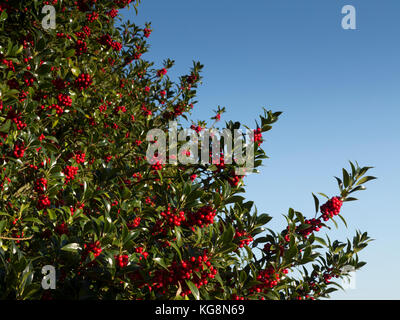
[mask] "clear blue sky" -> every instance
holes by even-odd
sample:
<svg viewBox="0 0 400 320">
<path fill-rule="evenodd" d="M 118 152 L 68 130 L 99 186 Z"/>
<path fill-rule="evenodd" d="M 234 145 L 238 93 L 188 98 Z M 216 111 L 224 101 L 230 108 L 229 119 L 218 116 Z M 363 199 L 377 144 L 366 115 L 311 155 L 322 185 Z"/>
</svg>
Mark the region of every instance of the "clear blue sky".
<svg viewBox="0 0 400 320">
<path fill-rule="evenodd" d="M 194 59 L 205 65 L 203 84 L 199 89 L 193 119 L 199 120 L 211 117 L 217 105 L 226 106 L 228 111 L 221 119 L 239 121 L 254 128 L 254 121 L 262 111 L 262 107 L 284 112 L 280 120 L 268 134 L 264 134 L 266 151 L 269 156 L 260 174 L 247 177 L 247 197 L 255 202 L 260 212 L 265 212 L 275 217 L 269 226 L 280 231 L 284 225 L 283 215 L 290 206 L 308 216 L 314 216 L 314 205 L 311 192 L 322 192 L 332 196 L 337 194 L 337 185 L 333 176 L 341 174 L 341 168 L 348 166 L 348 160 L 375 167 L 370 173 L 380 178 L 367 184 L 368 189 L 357 194 L 359 201 L 345 204 L 342 211 L 348 223 L 348 229 L 341 223 L 339 229 L 329 233 L 332 239 L 345 240 L 353 235 L 356 229 L 367 232 L 376 240 L 359 255 L 368 264 L 356 274 L 356 289 L 333 294 L 334 299 L 400 299 L 400 252 L 399 247 L 400 207 L 397 203 L 400 195 L 400 132 L 398 123 L 400 118 L 400 0 L 373 0 L 322 1 L 318 0 L 288 1 L 257 0 L 249 1 L 206 0 L 200 1 L 176 0 L 142 0 L 137 17 L 133 9 L 122 12 L 125 18 L 141 25 L 148 21 L 152 22 L 153 32 L 149 39 L 151 49 L 142 57 L 160 64 L 165 58 L 176 60 L 176 66 L 169 74 L 175 78 L 188 72 Z M 343 30 L 341 26 L 342 15 L 341 10 L 344 5 L 354 5 L 357 15 L 357 30 Z"/>
</svg>

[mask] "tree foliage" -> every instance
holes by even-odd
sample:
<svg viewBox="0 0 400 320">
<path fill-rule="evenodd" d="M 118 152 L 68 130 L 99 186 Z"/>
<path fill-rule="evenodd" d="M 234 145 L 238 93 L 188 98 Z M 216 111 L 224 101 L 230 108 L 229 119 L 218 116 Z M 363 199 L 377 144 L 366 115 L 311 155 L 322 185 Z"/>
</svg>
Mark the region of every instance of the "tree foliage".
<svg viewBox="0 0 400 320">
<path fill-rule="evenodd" d="M 343 170 L 342 178 L 338 178 L 339 196 L 328 197 L 322 206 L 314 194 L 316 214 L 312 220 L 291 208 L 286 215 L 288 228 L 278 233 L 265 227 L 272 218 L 267 214 L 258 214 L 252 201 L 245 200 L 244 177 L 233 173 L 238 163 L 221 163 L 176 165 L 150 164 L 146 156 L 148 145 L 155 142 L 146 140 L 147 132 L 154 127 L 168 132 L 169 120 L 186 120 L 195 104 L 196 89 L 201 79 L 202 64 L 194 62 L 190 72 L 174 82 L 167 76 L 175 61 L 167 59 L 158 67 L 141 56 L 148 51 L 148 39 L 152 31 L 150 23 L 141 27 L 127 21 L 117 28 L 118 10 L 128 5 L 136 9 L 139 3 L 127 0 L 59 0 L 49 1 L 27 0 L 22 2 L 5 1 L 0 5 L 0 298 L 5 299 L 311 299 L 326 297 L 340 285 L 330 279 L 347 277 L 343 267 L 351 265 L 356 270 L 365 265 L 356 255 L 370 240 L 366 233 L 357 232 L 352 241 L 338 242 L 316 236 L 319 230 L 336 223 L 336 216 L 345 221 L 340 212 L 342 203 L 353 200 L 353 192 L 365 189 L 364 184 L 375 177 L 365 176 L 369 168 L 350 163 L 350 171 Z M 265 110 L 255 130 L 255 168 L 259 167 L 267 156 L 262 148 L 262 134 L 271 129 L 281 113 Z M 57 286 L 55 290 L 42 290 L 41 271 L 44 265 L 53 265 L 57 271 Z M 44 5 L 53 5 L 56 10 L 56 29 L 44 29 L 41 23 L 44 15 L 41 11 Z M 210 124 L 203 121 L 191 125 L 199 133 Z M 240 123 L 226 122 L 226 128 L 233 130 L 242 127 Z M 225 108 L 219 108 L 213 120 L 217 124 Z M 179 141 L 178 150 L 185 142 Z"/>
</svg>

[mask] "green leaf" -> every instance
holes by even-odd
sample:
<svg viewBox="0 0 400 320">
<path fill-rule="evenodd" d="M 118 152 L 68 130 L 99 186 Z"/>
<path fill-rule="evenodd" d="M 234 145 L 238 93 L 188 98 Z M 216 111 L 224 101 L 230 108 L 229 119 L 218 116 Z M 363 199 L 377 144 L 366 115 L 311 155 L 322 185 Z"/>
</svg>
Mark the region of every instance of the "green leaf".
<svg viewBox="0 0 400 320">
<path fill-rule="evenodd" d="M 291 221 L 294 217 L 294 213 L 295 213 L 294 209 L 290 208 L 289 208 L 288 213 L 288 217 Z"/>
<path fill-rule="evenodd" d="M 23 221 L 26 222 L 32 222 L 37 223 L 41 225 L 45 224 L 39 219 L 35 217 L 27 217 L 29 218 L 24 218 Z"/>
<path fill-rule="evenodd" d="M 315 209 L 317 214 L 319 210 L 319 200 L 315 194 L 313 193 L 312 193 L 314 199 L 315 205 Z"/>
<path fill-rule="evenodd" d="M 176 239 L 176 242 L 179 247 L 181 247 L 183 243 L 182 240 L 180 229 L 179 227 L 175 226 L 174 229 L 177 241 Z"/>
<path fill-rule="evenodd" d="M 249 261 L 253 259 L 253 253 L 251 249 L 246 245 L 244 247 L 247 252 L 247 257 L 248 255 L 247 260 Z"/>
<path fill-rule="evenodd" d="M 315 240 L 321 244 L 325 246 L 327 246 L 327 245 L 326 241 L 322 238 L 315 236 Z"/>
<path fill-rule="evenodd" d="M 47 64 L 48 63 L 43 63 L 39 68 L 38 70 L 38 74 L 41 75 L 51 75 L 51 65 Z"/>
<path fill-rule="evenodd" d="M 329 219 L 333 222 L 337 230 L 339 228 L 337 223 L 333 218 Z"/>
<path fill-rule="evenodd" d="M 43 51 L 45 47 L 46 43 L 45 42 L 45 38 L 43 37 L 42 36 L 36 45 L 35 49 L 39 52 Z"/>
<path fill-rule="evenodd" d="M 229 245 L 231 243 L 232 243 L 234 235 L 234 229 L 232 225 L 229 225 L 225 230 L 222 235 L 222 241 L 224 246 Z"/>
<path fill-rule="evenodd" d="M 66 245 L 61 248 L 61 250 L 66 251 L 72 252 L 76 252 L 81 249 L 80 245 L 77 243 L 70 243 Z"/>
<path fill-rule="evenodd" d="M 296 245 L 292 245 L 286 252 L 285 255 L 285 259 L 286 257 L 287 261 L 291 261 L 292 258 L 298 253 L 298 249 Z"/>
<path fill-rule="evenodd" d="M 153 258 L 154 263 L 155 262 L 165 269 L 168 270 L 168 266 L 166 264 L 164 259 L 159 257 L 155 257 L 157 258 Z"/>
<path fill-rule="evenodd" d="M 58 118 L 53 122 L 52 127 L 53 128 L 58 124 L 59 120 Z"/>
<path fill-rule="evenodd" d="M 339 214 L 338 217 L 339 215 L 339 217 L 342 221 L 346 227 L 347 228 L 348 227 L 346 222 L 343 216 Z"/>
<path fill-rule="evenodd" d="M 352 173 L 353 178 L 356 174 L 356 169 L 354 165 L 351 161 L 349 161 L 351 167 Z"/>
<path fill-rule="evenodd" d="M 1 220 L 0 223 L 0 235 L 1 233 L 5 227 L 6 221 L 7 220 Z"/>
<path fill-rule="evenodd" d="M 0 22 L 1 22 L 5 21 L 8 17 L 8 15 L 5 9 L 4 12 L 3 10 L 0 16 Z"/>
<path fill-rule="evenodd" d="M 357 184 L 356 184 L 357 186 L 367 182 L 371 180 L 377 179 L 376 177 L 372 176 L 367 176 L 359 180 Z"/>
<path fill-rule="evenodd" d="M 66 50 L 64 57 L 67 58 L 71 57 L 75 55 L 75 49 L 71 49 L 67 51 Z"/>
<path fill-rule="evenodd" d="M 51 220 L 56 220 L 57 218 L 55 211 L 56 210 L 50 209 L 48 209 L 47 212 L 50 219 Z"/>
<path fill-rule="evenodd" d="M 231 196 L 233 197 L 229 197 L 225 202 L 225 204 L 234 203 L 240 203 L 244 201 L 245 199 L 244 197 L 240 196 Z"/>
<path fill-rule="evenodd" d="M 359 199 L 352 197 L 348 197 L 343 200 L 344 202 L 355 201 Z"/>
<path fill-rule="evenodd" d="M 11 125 L 11 121 L 9 118 L 0 128 L 0 132 L 7 133 L 8 133 Z"/>
<path fill-rule="evenodd" d="M 334 178 L 336 179 L 340 190 L 342 191 L 343 189 L 343 183 L 341 179 L 337 177 Z"/>
<path fill-rule="evenodd" d="M 261 214 L 261 215 L 257 217 L 257 224 L 260 225 L 264 225 L 268 223 L 272 218 L 272 217 L 267 214 Z"/>
<path fill-rule="evenodd" d="M 356 187 L 352 189 L 350 189 L 352 190 L 347 193 L 349 194 L 360 190 L 364 190 L 367 188 L 365 187 L 366 186 L 360 185 Z"/>
<path fill-rule="evenodd" d="M 191 291 L 192 295 L 194 296 L 196 300 L 200 300 L 200 294 L 198 289 L 190 280 L 186 280 L 185 279 L 186 283 Z"/>
<path fill-rule="evenodd" d="M 343 182 L 346 189 L 348 187 L 350 182 L 350 178 L 348 173 L 344 168 L 342 169 L 343 173 Z"/>
<path fill-rule="evenodd" d="M 170 241 L 169 244 L 170 242 L 170 244 L 175 250 L 177 252 L 180 259 L 181 260 L 182 260 L 182 256 L 180 251 L 178 247 L 174 243 Z"/>
<path fill-rule="evenodd" d="M 77 77 L 78 75 L 79 77 L 80 72 L 79 68 L 75 67 L 71 68 L 71 71 L 73 75 Z"/>
</svg>

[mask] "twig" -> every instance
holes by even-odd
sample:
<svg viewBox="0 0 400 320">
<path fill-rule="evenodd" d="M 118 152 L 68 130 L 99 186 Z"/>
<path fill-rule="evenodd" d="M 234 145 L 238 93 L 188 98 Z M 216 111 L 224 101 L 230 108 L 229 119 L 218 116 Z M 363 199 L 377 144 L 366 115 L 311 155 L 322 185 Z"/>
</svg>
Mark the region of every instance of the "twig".
<svg viewBox="0 0 400 320">
<path fill-rule="evenodd" d="M 32 236 L 25 238 L 16 238 L 10 237 L 0 236 L 0 239 L 9 240 L 15 240 L 19 241 L 23 240 L 21 241 L 29 240 L 33 238 L 33 234 Z"/>
</svg>

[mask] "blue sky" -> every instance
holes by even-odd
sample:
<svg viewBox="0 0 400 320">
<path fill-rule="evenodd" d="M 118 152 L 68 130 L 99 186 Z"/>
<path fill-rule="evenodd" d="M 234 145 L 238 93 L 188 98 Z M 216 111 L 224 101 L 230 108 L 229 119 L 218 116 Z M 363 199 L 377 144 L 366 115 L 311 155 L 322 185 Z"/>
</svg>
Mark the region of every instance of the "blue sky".
<svg viewBox="0 0 400 320">
<path fill-rule="evenodd" d="M 348 161 L 358 161 L 360 165 L 374 166 L 370 173 L 380 179 L 367 183 L 367 190 L 356 194 L 360 201 L 346 203 L 342 211 L 348 223 L 348 230 L 342 223 L 339 230 L 328 232 L 331 239 L 345 240 L 353 235 L 357 229 L 368 232 L 375 241 L 359 255 L 368 264 L 356 274 L 356 288 L 331 295 L 335 299 L 400 299 L 399 281 L 400 252 L 399 247 L 400 207 L 397 203 L 400 193 L 400 132 L 398 123 L 400 116 L 400 45 L 398 36 L 400 29 L 400 2 L 396 0 L 374 0 L 322 1 L 318 0 L 288 1 L 256 0 L 250 1 L 204 0 L 200 2 L 181 0 L 144 0 L 136 17 L 134 9 L 122 11 L 123 16 L 139 25 L 150 21 L 154 30 L 149 39 L 151 50 L 142 57 L 160 65 L 165 58 L 175 59 L 176 65 L 168 74 L 174 78 L 187 73 L 194 59 L 204 64 L 203 83 L 198 90 L 197 103 L 192 117 L 195 121 L 211 117 L 217 105 L 225 106 L 228 112 L 221 119 L 239 121 L 252 127 L 263 107 L 284 113 L 272 130 L 264 136 L 264 146 L 269 157 L 260 174 L 247 177 L 247 197 L 255 202 L 259 211 L 268 213 L 274 217 L 269 227 L 280 231 L 284 225 L 283 215 L 290 206 L 308 216 L 314 216 L 314 203 L 310 192 L 322 192 L 332 196 L 338 193 L 336 181 L 332 176 L 341 175 L 341 167 L 348 167 Z M 352 5 L 356 8 L 357 30 L 344 30 L 341 26 L 343 5 Z"/>
</svg>

